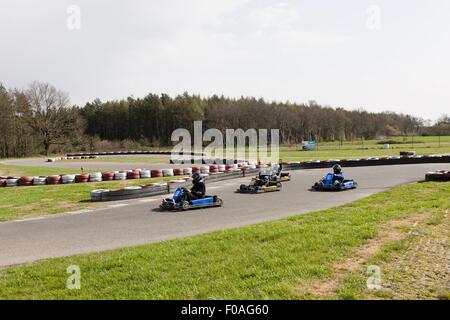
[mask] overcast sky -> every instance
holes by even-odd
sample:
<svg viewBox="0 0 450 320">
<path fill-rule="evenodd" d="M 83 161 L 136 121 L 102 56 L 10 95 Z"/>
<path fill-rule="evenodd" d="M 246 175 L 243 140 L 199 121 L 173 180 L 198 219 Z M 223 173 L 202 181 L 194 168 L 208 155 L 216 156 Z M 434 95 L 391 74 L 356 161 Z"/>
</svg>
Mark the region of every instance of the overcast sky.
<svg viewBox="0 0 450 320">
<path fill-rule="evenodd" d="M 435 119 L 445 112 L 450 113 L 450 0 L 392 0 L 388 1 L 344 0 L 277 1 L 263 0 L 134 0 L 126 1 L 0 0 L 0 81 L 7 87 L 25 87 L 32 80 L 49 82 L 70 94 L 72 102 L 81 105 L 98 97 L 102 99 L 119 99 L 132 95 L 139 97 L 151 92 L 177 94 L 185 91 L 202 95 L 223 94 L 227 96 L 256 96 L 270 100 L 303 102 L 315 100 L 322 104 L 352 109 L 362 107 L 371 111 L 389 110 L 417 115 L 427 119 Z"/>
</svg>

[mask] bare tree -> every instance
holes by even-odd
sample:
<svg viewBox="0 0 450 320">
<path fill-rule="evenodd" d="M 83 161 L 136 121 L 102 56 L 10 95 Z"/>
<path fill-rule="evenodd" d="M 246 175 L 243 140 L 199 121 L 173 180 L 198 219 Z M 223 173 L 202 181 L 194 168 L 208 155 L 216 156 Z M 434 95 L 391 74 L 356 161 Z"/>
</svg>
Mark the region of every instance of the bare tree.
<svg viewBox="0 0 450 320">
<path fill-rule="evenodd" d="M 67 143 L 67 139 L 76 128 L 76 116 L 69 106 L 69 99 L 67 94 L 58 90 L 53 86 L 47 83 L 33 82 L 26 91 L 26 95 L 29 107 L 25 115 L 28 123 L 40 140 L 47 156 L 52 145 L 59 144 L 63 144 Z"/>
</svg>

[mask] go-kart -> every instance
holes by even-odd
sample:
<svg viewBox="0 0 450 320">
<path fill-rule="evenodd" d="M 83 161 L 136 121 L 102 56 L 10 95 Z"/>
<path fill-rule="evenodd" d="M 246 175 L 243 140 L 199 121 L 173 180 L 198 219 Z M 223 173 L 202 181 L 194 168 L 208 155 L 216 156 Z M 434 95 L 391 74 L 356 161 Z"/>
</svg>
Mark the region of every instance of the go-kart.
<svg viewBox="0 0 450 320">
<path fill-rule="evenodd" d="M 202 198 L 189 201 L 184 200 L 185 188 L 177 188 L 172 198 L 167 198 L 163 200 L 160 206 L 160 209 L 165 210 L 178 210 L 182 211 L 199 208 L 211 207 L 215 207 L 222 206 L 223 202 L 224 201 L 214 194 L 214 196 L 206 195 Z"/>
<path fill-rule="evenodd" d="M 264 169 L 266 170 L 261 170 L 260 174 L 256 177 L 257 179 L 260 177 L 267 177 L 270 179 L 269 180 L 277 182 L 284 182 L 292 180 L 289 172 L 278 172 L 277 170 L 269 169 Z"/>
<path fill-rule="evenodd" d="M 238 193 L 257 193 L 268 192 L 281 191 L 282 187 L 282 185 L 280 181 L 276 180 L 268 180 L 262 184 L 261 183 L 261 179 L 257 177 L 251 179 L 251 181 L 249 185 L 241 184 L 239 188 L 235 191 Z"/>
<path fill-rule="evenodd" d="M 342 191 L 351 189 L 355 189 L 357 186 L 357 182 L 353 180 L 343 180 L 342 182 L 336 181 L 333 182 L 334 173 L 329 173 L 320 181 L 315 183 L 312 187 L 313 190 L 320 191 Z"/>
<path fill-rule="evenodd" d="M 280 182 L 290 181 L 291 179 L 290 173 L 288 172 L 280 172 L 280 173 L 281 174 L 277 175 L 277 177 Z"/>
</svg>

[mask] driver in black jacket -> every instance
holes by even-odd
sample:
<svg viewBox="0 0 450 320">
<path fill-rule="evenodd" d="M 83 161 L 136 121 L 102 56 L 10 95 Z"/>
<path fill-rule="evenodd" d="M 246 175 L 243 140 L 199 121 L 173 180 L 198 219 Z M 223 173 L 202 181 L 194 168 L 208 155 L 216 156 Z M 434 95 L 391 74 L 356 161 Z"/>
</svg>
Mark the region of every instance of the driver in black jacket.
<svg viewBox="0 0 450 320">
<path fill-rule="evenodd" d="M 198 173 L 194 173 L 192 176 L 193 184 L 192 188 L 190 190 L 186 188 L 185 189 L 185 200 L 189 201 L 197 199 L 200 199 L 204 197 L 206 193 L 206 188 L 201 175 Z"/>
</svg>

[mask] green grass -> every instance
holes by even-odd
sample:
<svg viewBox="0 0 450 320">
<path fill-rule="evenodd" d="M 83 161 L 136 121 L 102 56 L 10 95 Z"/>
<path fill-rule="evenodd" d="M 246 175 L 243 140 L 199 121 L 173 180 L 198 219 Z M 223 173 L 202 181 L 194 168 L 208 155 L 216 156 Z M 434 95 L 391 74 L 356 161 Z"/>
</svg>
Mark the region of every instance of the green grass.
<svg viewBox="0 0 450 320">
<path fill-rule="evenodd" d="M 13 165 L 5 164 L 0 162 L 0 175 L 3 176 L 45 176 L 49 175 L 72 174 L 76 174 L 81 172 L 81 170 L 76 168 L 64 168 L 46 167 L 24 166 Z M 102 171 L 103 170 L 97 169 L 89 169 L 90 172 Z"/>
<path fill-rule="evenodd" d="M 421 183 L 399 187 L 384 193 L 377 194 L 340 207 L 241 228 L 227 230 L 181 239 L 136 247 L 70 257 L 46 260 L 27 265 L 9 267 L 0 270 L 0 299 L 284 299 L 315 298 L 314 292 L 305 292 L 299 289 L 311 281 L 327 281 L 333 274 L 333 262 L 351 256 L 357 247 L 370 241 L 387 221 L 405 217 L 418 212 L 437 212 L 450 207 L 450 184 L 438 183 Z M 78 265 L 81 270 L 81 290 L 66 290 L 67 268 L 71 265 Z M 346 279 L 348 285 L 341 293 L 340 298 L 354 298 L 356 290 L 361 284 L 359 279 Z"/>
<path fill-rule="evenodd" d="M 0 221 L 4 221 L 31 216 L 52 214 L 82 209 L 96 205 L 90 202 L 90 191 L 97 189 L 115 189 L 127 186 L 132 186 L 155 182 L 173 180 L 175 177 L 166 177 L 162 178 L 158 178 L 118 181 L 59 185 L 51 185 L 24 187 L 7 188 L 7 187 L 0 188 Z"/>
</svg>

